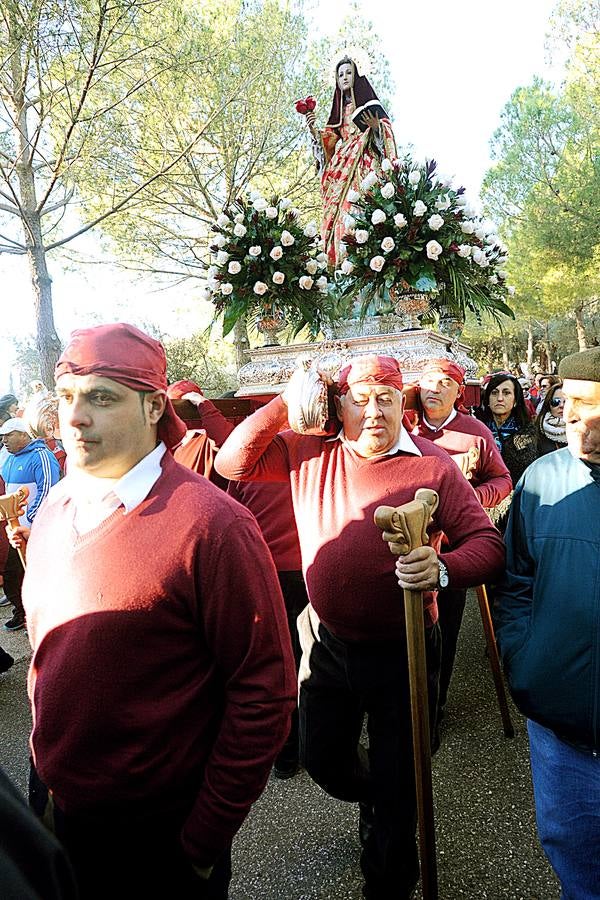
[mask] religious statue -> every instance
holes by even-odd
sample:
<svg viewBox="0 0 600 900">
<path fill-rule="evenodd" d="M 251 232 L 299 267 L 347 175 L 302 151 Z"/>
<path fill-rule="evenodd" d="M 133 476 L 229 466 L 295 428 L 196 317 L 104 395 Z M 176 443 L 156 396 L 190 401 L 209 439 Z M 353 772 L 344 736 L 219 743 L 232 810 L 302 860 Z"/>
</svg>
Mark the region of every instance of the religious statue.
<svg viewBox="0 0 600 900">
<path fill-rule="evenodd" d="M 348 197 L 350 190 L 358 191 L 362 181 L 372 170 L 380 174 L 382 158 L 396 159 L 397 151 L 391 125 L 368 79 L 360 75 L 354 60 L 344 56 L 336 65 L 336 85 L 329 119 L 323 131 L 316 130 L 316 116 L 312 109 L 307 110 L 306 119 L 313 141 L 313 146 L 319 169 L 324 210 L 322 236 L 329 264 L 337 266 L 341 263 L 340 243 L 346 227 L 344 220 L 352 204 Z"/>
</svg>

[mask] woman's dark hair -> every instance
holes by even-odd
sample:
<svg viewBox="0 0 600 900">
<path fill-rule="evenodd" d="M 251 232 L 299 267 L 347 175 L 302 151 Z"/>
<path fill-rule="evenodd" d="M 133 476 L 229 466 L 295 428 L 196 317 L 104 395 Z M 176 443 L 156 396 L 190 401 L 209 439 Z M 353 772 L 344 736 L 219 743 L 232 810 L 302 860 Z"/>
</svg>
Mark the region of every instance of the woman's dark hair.
<svg viewBox="0 0 600 900">
<path fill-rule="evenodd" d="M 535 421 L 535 428 L 538 441 L 545 436 L 543 429 L 543 423 L 545 415 L 549 412 L 551 412 L 551 401 L 557 391 L 562 389 L 562 381 L 558 379 L 557 383 L 552 384 L 548 390 L 540 407 L 537 413 Z"/>
<path fill-rule="evenodd" d="M 492 391 L 505 381 L 509 381 L 513 384 L 515 399 L 515 404 L 511 413 L 515 418 L 520 426 L 523 427 L 529 424 L 530 418 L 525 403 L 523 390 L 517 378 L 511 374 L 503 373 L 498 373 L 491 378 L 485 388 L 482 404 L 484 421 L 492 418 L 489 403 L 489 398 Z"/>
</svg>

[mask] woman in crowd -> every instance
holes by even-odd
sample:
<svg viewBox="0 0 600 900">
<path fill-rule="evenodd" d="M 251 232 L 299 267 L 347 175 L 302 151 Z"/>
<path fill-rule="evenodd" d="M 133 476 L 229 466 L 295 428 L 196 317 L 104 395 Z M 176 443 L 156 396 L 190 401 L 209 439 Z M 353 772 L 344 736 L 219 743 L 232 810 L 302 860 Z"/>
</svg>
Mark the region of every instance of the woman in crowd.
<svg viewBox="0 0 600 900">
<path fill-rule="evenodd" d="M 538 452 L 540 456 L 566 446 L 566 426 L 563 416 L 565 398 L 562 389 L 562 382 L 560 381 L 549 388 L 539 409 L 535 424 Z"/>
<path fill-rule="evenodd" d="M 507 373 L 499 373 L 492 376 L 485 388 L 479 417 L 491 431 L 515 485 L 525 470 L 538 456 L 535 426 L 530 420 L 525 404 L 522 388 L 517 378 Z"/>
</svg>

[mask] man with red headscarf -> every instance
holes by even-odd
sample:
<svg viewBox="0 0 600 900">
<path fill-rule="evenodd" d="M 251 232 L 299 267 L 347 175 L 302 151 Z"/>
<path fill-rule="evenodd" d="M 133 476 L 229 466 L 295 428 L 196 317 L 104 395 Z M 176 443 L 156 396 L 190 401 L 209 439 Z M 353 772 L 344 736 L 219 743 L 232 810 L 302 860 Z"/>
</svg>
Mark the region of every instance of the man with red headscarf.
<svg viewBox="0 0 600 900">
<path fill-rule="evenodd" d="M 287 734 L 295 691 L 295 673 L 284 607 L 271 557 L 253 517 L 204 478 L 176 463 L 170 452 L 186 431 L 166 394 L 166 360 L 162 345 L 130 325 L 118 324 L 75 331 L 56 368 L 61 434 L 68 456 L 68 473 L 41 509 L 30 535 L 24 597 L 33 652 L 28 688 L 33 707 L 31 803 L 40 816 L 49 821 L 69 852 L 82 898 L 227 898 L 230 873 L 230 842 L 265 784 L 273 761 Z"/>
<path fill-rule="evenodd" d="M 461 404 L 464 387 L 464 368 L 447 357 L 429 360 L 420 376 L 419 417 L 412 433 L 428 440 L 448 452 L 471 485 L 482 506 L 488 509 L 498 507 L 512 492 L 512 484 L 510 474 L 488 428 L 478 420 L 468 415 Z M 439 745 L 439 724 L 442 720 L 455 658 L 458 638 L 466 601 L 466 588 L 449 587 L 441 590 L 438 596 L 439 621 L 442 638 L 442 654 L 437 721 L 434 740 Z"/>
<path fill-rule="evenodd" d="M 341 425 L 338 435 L 279 433 L 290 415 L 290 421 L 311 418 L 287 408 L 288 397 L 302 396 L 304 391 L 295 389 L 304 372 L 294 374 L 294 385 L 239 425 L 223 445 L 215 465 L 226 478 L 237 480 L 290 481 L 304 572 L 310 603 L 298 620 L 303 651 L 300 673 L 300 735 L 302 760 L 310 775 L 332 796 L 359 804 L 365 898 L 409 898 L 419 876 L 415 839 L 416 814 L 405 625 L 400 587 L 425 591 L 426 642 L 431 714 L 435 711 L 440 644 L 435 593 L 441 580 L 459 588 L 478 583 L 502 570 L 504 555 L 502 542 L 467 482 L 445 452 L 423 438 L 410 436 L 402 426 L 403 407 L 402 376 L 396 359 L 371 355 L 356 358 L 339 373 L 336 406 Z M 396 563 L 373 520 L 374 510 L 382 504 L 397 506 L 413 500 L 416 489 L 427 487 L 438 491 L 440 501 L 430 533 L 430 545 L 415 549 Z M 369 749 L 367 754 L 359 743 L 365 712 L 368 717 Z M 442 531 L 449 536 L 451 550 L 439 554 Z"/>
<path fill-rule="evenodd" d="M 182 380 L 170 384 L 167 389 L 167 395 L 176 407 L 181 401 L 189 401 L 196 409 L 196 415 L 193 421 L 188 422 L 187 430 L 181 441 L 173 450 L 174 457 L 178 462 L 210 480 L 223 490 L 227 490 L 227 482 L 214 470 L 214 459 L 222 443 L 235 426 L 227 420 L 211 401 L 204 396 L 200 388 L 194 381 Z"/>
</svg>

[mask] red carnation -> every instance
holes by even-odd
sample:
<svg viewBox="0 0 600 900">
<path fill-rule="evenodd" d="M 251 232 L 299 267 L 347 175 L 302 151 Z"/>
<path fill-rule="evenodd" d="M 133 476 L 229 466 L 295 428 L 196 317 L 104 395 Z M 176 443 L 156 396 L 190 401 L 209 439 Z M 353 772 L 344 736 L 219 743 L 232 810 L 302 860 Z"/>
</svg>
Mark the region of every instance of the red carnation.
<svg viewBox="0 0 600 900">
<path fill-rule="evenodd" d="M 304 115 L 308 112 L 308 107 L 306 101 L 302 99 L 296 101 L 295 108 L 298 113 Z"/>
<path fill-rule="evenodd" d="M 305 103 L 308 111 L 314 111 L 316 107 L 317 104 L 315 98 L 309 95 L 305 100 Z"/>
</svg>

